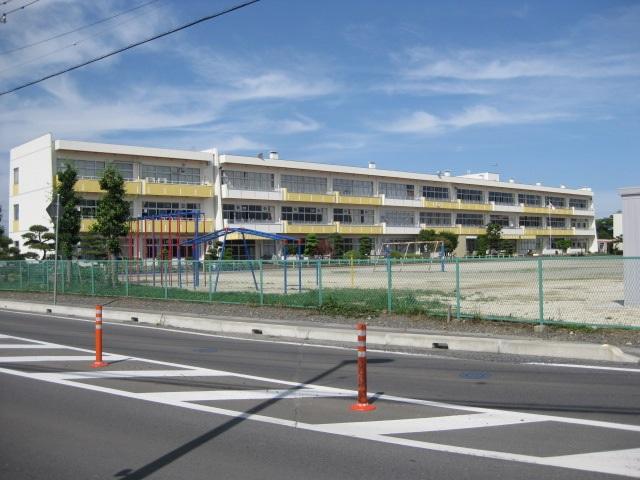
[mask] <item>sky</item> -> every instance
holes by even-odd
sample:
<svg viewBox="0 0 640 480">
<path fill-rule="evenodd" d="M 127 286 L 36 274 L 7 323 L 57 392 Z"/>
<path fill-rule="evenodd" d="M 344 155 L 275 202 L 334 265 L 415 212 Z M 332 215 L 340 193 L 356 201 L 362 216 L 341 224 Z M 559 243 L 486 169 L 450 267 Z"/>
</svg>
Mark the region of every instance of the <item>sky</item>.
<svg viewBox="0 0 640 480">
<path fill-rule="evenodd" d="M 521 182 L 594 189 L 597 216 L 606 216 L 622 208 L 616 189 L 640 183 L 640 2 L 608 0 L 520 1 L 483 1 L 263 0 L 257 4 L 0 98 L 0 200 L 7 213 L 9 149 L 50 131 L 55 138 L 197 150 L 217 147 L 221 152 L 254 155 L 276 149 L 283 159 L 362 166 L 374 160 L 379 168 L 431 173 L 448 169 L 455 175 L 489 170 Z M 43 0 L 8 15 L 6 24 L 0 24 L 0 90 L 11 88 L 233 5 L 233 1 L 159 0 L 108 22 L 26 48 L 20 48 L 149 2 L 145 0 Z M 10 0 L 0 13 L 24 4 L 28 0 Z"/>
</svg>

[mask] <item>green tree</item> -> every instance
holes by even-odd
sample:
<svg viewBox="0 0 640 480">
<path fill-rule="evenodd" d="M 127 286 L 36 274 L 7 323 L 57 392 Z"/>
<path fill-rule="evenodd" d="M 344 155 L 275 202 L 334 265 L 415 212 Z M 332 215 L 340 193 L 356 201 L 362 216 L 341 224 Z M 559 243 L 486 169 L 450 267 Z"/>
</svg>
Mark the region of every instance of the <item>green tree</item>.
<svg viewBox="0 0 640 480">
<path fill-rule="evenodd" d="M 601 239 L 613 239 L 613 214 L 608 217 L 596 219 L 596 225 L 597 237 Z"/>
<path fill-rule="evenodd" d="M 318 247 L 319 245 L 319 241 L 316 234 L 311 233 L 306 236 L 305 240 L 304 251 L 304 256 L 313 256 L 317 254 Z"/>
<path fill-rule="evenodd" d="M 502 244 L 501 248 L 506 254 L 511 256 L 515 254 L 516 250 L 516 241 L 514 240 L 502 240 Z"/>
<path fill-rule="evenodd" d="M 54 202 L 56 197 L 56 193 L 60 195 L 60 217 L 58 221 L 58 231 L 59 253 L 63 258 L 67 259 L 71 258 L 80 239 L 81 215 L 78 206 L 79 206 L 80 198 L 74 189 L 75 184 L 77 180 L 77 172 L 71 165 L 67 164 L 65 170 L 58 173 L 58 182 L 54 190 Z"/>
<path fill-rule="evenodd" d="M 361 237 L 359 240 L 359 252 L 360 256 L 364 258 L 369 257 L 372 247 L 372 239 L 369 237 Z"/>
<path fill-rule="evenodd" d="M 80 233 L 80 253 L 82 258 L 93 259 L 106 259 L 108 256 L 108 251 L 105 239 L 99 234 L 92 232 Z"/>
<path fill-rule="evenodd" d="M 46 259 L 47 253 L 55 248 L 55 234 L 49 231 L 49 228 L 45 226 L 36 224 L 29 227 L 29 231 L 22 235 L 25 240 L 24 245 L 32 249 L 42 251 L 42 259 Z"/>
<path fill-rule="evenodd" d="M 476 254 L 483 257 L 487 254 L 488 249 L 489 251 L 489 243 L 488 238 L 486 234 L 481 234 L 483 235 L 478 235 L 476 241 Z"/>
<path fill-rule="evenodd" d="M 557 248 L 566 252 L 567 249 L 571 247 L 571 240 L 565 238 L 565 239 L 556 240 L 555 244 Z"/>
<path fill-rule="evenodd" d="M 502 228 L 499 224 L 493 223 L 489 223 L 486 228 L 486 232 L 487 248 L 490 254 L 494 254 L 498 253 L 501 248 L 502 238 L 501 240 Z"/>
<path fill-rule="evenodd" d="M 334 233 L 329 236 L 329 242 L 331 247 L 332 253 L 332 258 L 342 258 L 344 254 L 344 240 L 342 236 L 338 233 Z"/>
<path fill-rule="evenodd" d="M 441 231 L 436 233 L 436 231 L 432 229 L 424 229 L 419 232 L 418 237 L 417 237 L 419 241 L 441 241 L 444 243 L 445 251 L 448 252 L 453 252 L 457 248 L 458 242 L 458 235 L 452 232 Z"/>
<path fill-rule="evenodd" d="M 114 259 L 120 252 L 120 238 L 127 235 L 129 230 L 128 226 L 128 222 L 130 218 L 129 205 L 125 198 L 124 180 L 120 173 L 110 164 L 104 171 L 99 183 L 100 188 L 106 192 L 102 198 L 97 202 L 96 222 L 92 226 L 92 232 L 99 234 L 105 239 L 107 250 L 111 259 Z"/>
</svg>

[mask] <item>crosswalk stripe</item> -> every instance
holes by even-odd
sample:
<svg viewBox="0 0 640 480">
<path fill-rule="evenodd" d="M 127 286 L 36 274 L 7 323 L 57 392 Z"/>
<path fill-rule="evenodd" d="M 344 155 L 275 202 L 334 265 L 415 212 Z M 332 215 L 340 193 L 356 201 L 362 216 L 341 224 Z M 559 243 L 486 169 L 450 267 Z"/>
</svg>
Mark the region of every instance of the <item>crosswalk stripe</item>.
<svg viewBox="0 0 640 480">
<path fill-rule="evenodd" d="M 0 363 L 17 363 L 36 362 L 59 361 L 90 361 L 95 360 L 95 355 L 90 356 L 86 355 L 80 355 L 68 356 L 62 355 L 58 356 L 54 355 L 47 355 L 45 356 L 6 356 L 0 357 Z M 118 355 L 104 355 L 104 360 L 109 361 L 122 360 L 129 357 Z"/>
<path fill-rule="evenodd" d="M 141 394 L 142 397 L 148 397 L 151 399 L 160 399 L 184 402 L 205 401 L 242 400 L 259 399 L 266 399 L 264 400 L 279 398 L 283 399 L 306 398 L 350 397 L 355 395 L 351 393 L 345 393 L 329 392 L 313 389 L 303 388 L 301 389 L 273 389 L 251 390 L 224 390 L 202 391 L 183 391 L 157 392 Z"/>
<path fill-rule="evenodd" d="M 57 345 L 37 344 L 0 344 L 0 349 L 64 349 L 67 347 Z"/>
<path fill-rule="evenodd" d="M 229 372 L 206 369 L 182 369 L 180 370 L 117 370 L 77 372 L 43 373 L 34 373 L 33 376 L 39 379 L 46 380 L 54 380 L 59 379 L 70 380 L 124 378 L 161 377 L 199 377 L 230 376 Z"/>
</svg>

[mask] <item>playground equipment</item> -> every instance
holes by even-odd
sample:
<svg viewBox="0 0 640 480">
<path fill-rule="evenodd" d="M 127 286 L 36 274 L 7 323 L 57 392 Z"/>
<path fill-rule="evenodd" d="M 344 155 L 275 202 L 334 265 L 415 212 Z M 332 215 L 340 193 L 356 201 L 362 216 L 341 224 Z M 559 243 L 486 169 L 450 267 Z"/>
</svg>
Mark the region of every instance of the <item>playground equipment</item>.
<svg viewBox="0 0 640 480">
<path fill-rule="evenodd" d="M 444 242 L 439 240 L 431 241 L 417 241 L 395 242 L 386 242 L 382 243 L 382 255 L 386 258 L 390 257 L 392 248 L 401 253 L 401 260 L 407 259 L 407 255 L 410 253 L 420 254 L 423 258 L 439 258 L 442 273 L 445 271 L 445 253 Z M 414 245 L 414 252 L 410 252 L 410 247 Z"/>
<path fill-rule="evenodd" d="M 156 261 L 160 267 L 163 260 L 167 261 L 165 269 L 160 268 L 159 275 L 162 284 L 162 276 L 166 274 L 166 283 L 173 284 L 173 259 L 177 259 L 178 284 L 182 288 L 182 270 L 181 239 L 186 235 L 193 234 L 193 240 L 197 240 L 204 226 L 204 213 L 199 210 L 183 210 L 154 215 L 145 215 L 130 220 L 129 237 L 128 241 L 129 251 L 129 259 L 152 260 L 152 284 L 156 285 Z M 193 285 L 195 289 L 200 283 L 200 254 L 199 247 L 200 243 L 196 241 L 191 246 L 191 256 L 193 260 Z M 185 259 L 189 251 L 185 249 Z M 138 274 L 140 269 L 138 264 Z"/>
<path fill-rule="evenodd" d="M 232 234 L 240 236 L 242 241 L 246 258 L 250 257 L 246 235 L 274 240 L 279 240 L 283 242 L 282 254 L 283 260 L 284 294 L 288 294 L 288 242 L 295 242 L 297 245 L 298 292 L 302 292 L 302 264 L 301 239 L 280 234 L 271 233 L 250 229 L 238 227 L 228 227 L 200 236 L 195 236 L 191 239 L 181 242 L 181 246 L 195 246 L 212 242 L 222 237 L 222 245 L 219 253 L 215 271 L 215 279 L 212 283 L 211 287 L 214 294 L 217 290 L 221 271 L 224 264 L 224 255 L 228 236 Z M 248 261 L 255 289 L 259 290 L 258 282 L 255 275 L 254 262 Z"/>
</svg>

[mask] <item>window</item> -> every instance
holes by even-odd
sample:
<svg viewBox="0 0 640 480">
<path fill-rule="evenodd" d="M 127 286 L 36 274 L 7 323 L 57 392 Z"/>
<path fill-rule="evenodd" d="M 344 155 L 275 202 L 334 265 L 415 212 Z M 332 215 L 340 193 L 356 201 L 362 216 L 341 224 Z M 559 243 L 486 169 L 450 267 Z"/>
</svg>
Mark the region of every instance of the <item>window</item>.
<svg viewBox="0 0 640 480">
<path fill-rule="evenodd" d="M 457 213 L 456 216 L 456 224 L 460 225 L 471 226 L 484 226 L 484 214 Z"/>
<path fill-rule="evenodd" d="M 452 221 L 450 213 L 438 212 L 420 212 L 420 223 L 429 226 L 450 226 Z"/>
<path fill-rule="evenodd" d="M 143 216 L 150 216 L 165 215 L 193 210 L 200 210 L 201 207 L 199 203 L 190 203 L 168 202 L 150 202 L 148 201 L 143 203 Z M 192 215 L 185 213 L 185 218 L 191 218 Z"/>
<path fill-rule="evenodd" d="M 225 204 L 223 207 L 223 218 L 230 223 L 266 223 L 273 222 L 274 218 L 274 206 L 258 205 L 243 205 L 239 204 L 235 205 L 229 205 Z"/>
<path fill-rule="evenodd" d="M 422 196 L 428 199 L 441 200 L 449 200 L 449 187 L 429 186 L 422 186 Z"/>
<path fill-rule="evenodd" d="M 463 202 L 468 203 L 483 203 L 483 193 L 481 190 L 467 189 L 457 188 L 457 198 Z"/>
<path fill-rule="evenodd" d="M 577 198 L 570 198 L 569 201 L 569 207 L 586 210 L 587 208 L 588 210 L 588 203 L 589 203 L 587 199 Z"/>
<path fill-rule="evenodd" d="M 372 225 L 374 224 L 374 210 L 370 209 L 353 209 L 333 208 L 333 221 L 349 224 Z"/>
<path fill-rule="evenodd" d="M 156 165 L 143 165 L 141 167 L 141 177 L 147 179 L 152 179 L 152 181 L 179 184 L 201 184 L 201 176 L 200 169 L 198 168 L 177 167 Z"/>
<path fill-rule="evenodd" d="M 549 226 L 553 228 L 566 228 L 566 218 L 551 217 L 547 219 L 547 226 Z"/>
<path fill-rule="evenodd" d="M 327 185 L 327 178 L 321 177 L 313 177 L 294 175 L 281 175 L 281 187 L 286 188 L 289 192 L 302 193 L 327 193 L 328 188 Z"/>
<path fill-rule="evenodd" d="M 415 189 L 414 185 L 406 184 L 400 184 L 392 183 L 380 182 L 379 187 L 379 193 L 384 194 L 386 198 L 397 199 L 408 199 L 413 200 L 415 197 Z"/>
<path fill-rule="evenodd" d="M 373 196 L 373 182 L 369 181 L 363 181 L 335 178 L 333 182 L 333 190 L 338 192 L 343 195 L 366 196 Z"/>
<path fill-rule="evenodd" d="M 69 165 L 76 169 L 78 178 L 85 179 L 97 179 L 101 177 L 106 166 L 107 165 L 113 166 L 122 176 L 125 180 L 134 180 L 133 169 L 133 163 L 129 162 L 116 162 L 108 164 L 104 161 L 86 160 L 59 159 L 57 169 L 59 173 L 65 170 L 67 165 Z"/>
<path fill-rule="evenodd" d="M 389 226 L 415 226 L 415 217 L 414 212 L 410 211 L 402 210 L 383 210 L 381 214 L 381 222 L 385 223 Z"/>
<path fill-rule="evenodd" d="M 19 219 L 19 204 L 14 204 L 13 207 L 13 219 L 14 221 L 18 221 Z"/>
<path fill-rule="evenodd" d="M 519 195 L 518 193 L 518 203 L 530 206 L 540 206 L 541 204 L 541 197 L 537 195 L 520 193 Z"/>
<path fill-rule="evenodd" d="M 274 175 L 269 173 L 247 172 L 241 171 L 225 170 L 222 174 L 222 183 L 228 185 L 228 188 L 240 190 L 267 191 L 274 191 L 275 187 L 274 182 Z"/>
<path fill-rule="evenodd" d="M 281 219 L 294 223 L 309 223 L 320 224 L 327 223 L 327 208 L 309 207 L 299 207 L 283 206 L 281 209 Z"/>
<path fill-rule="evenodd" d="M 133 163 L 127 163 L 117 162 L 117 163 L 110 164 L 117 169 L 116 170 L 120 173 L 124 180 L 134 180 L 133 169 Z"/>
<path fill-rule="evenodd" d="M 505 215 L 490 215 L 490 219 L 489 223 L 493 224 L 497 224 L 503 227 L 509 227 L 510 225 L 509 216 Z"/>
<path fill-rule="evenodd" d="M 81 214 L 81 218 L 95 218 L 97 211 L 97 200 L 82 199 L 79 201 L 79 205 Z"/>
<path fill-rule="evenodd" d="M 19 168 L 17 167 L 13 169 L 13 183 L 14 185 L 18 185 L 19 183 Z"/>
<path fill-rule="evenodd" d="M 591 221 L 587 218 L 572 218 L 571 221 L 571 227 L 581 229 L 589 229 Z"/>
<path fill-rule="evenodd" d="M 495 204 L 502 205 L 514 205 L 514 194 L 510 192 L 500 192 L 490 191 L 488 197 L 490 202 L 494 202 Z"/>
<path fill-rule="evenodd" d="M 519 219 L 519 226 L 530 227 L 541 227 L 542 225 L 542 217 L 536 216 L 520 216 Z"/>
<path fill-rule="evenodd" d="M 546 196 L 545 199 L 545 204 L 546 206 L 553 205 L 553 207 L 560 208 L 564 208 L 566 204 L 566 201 L 564 197 Z"/>
</svg>

